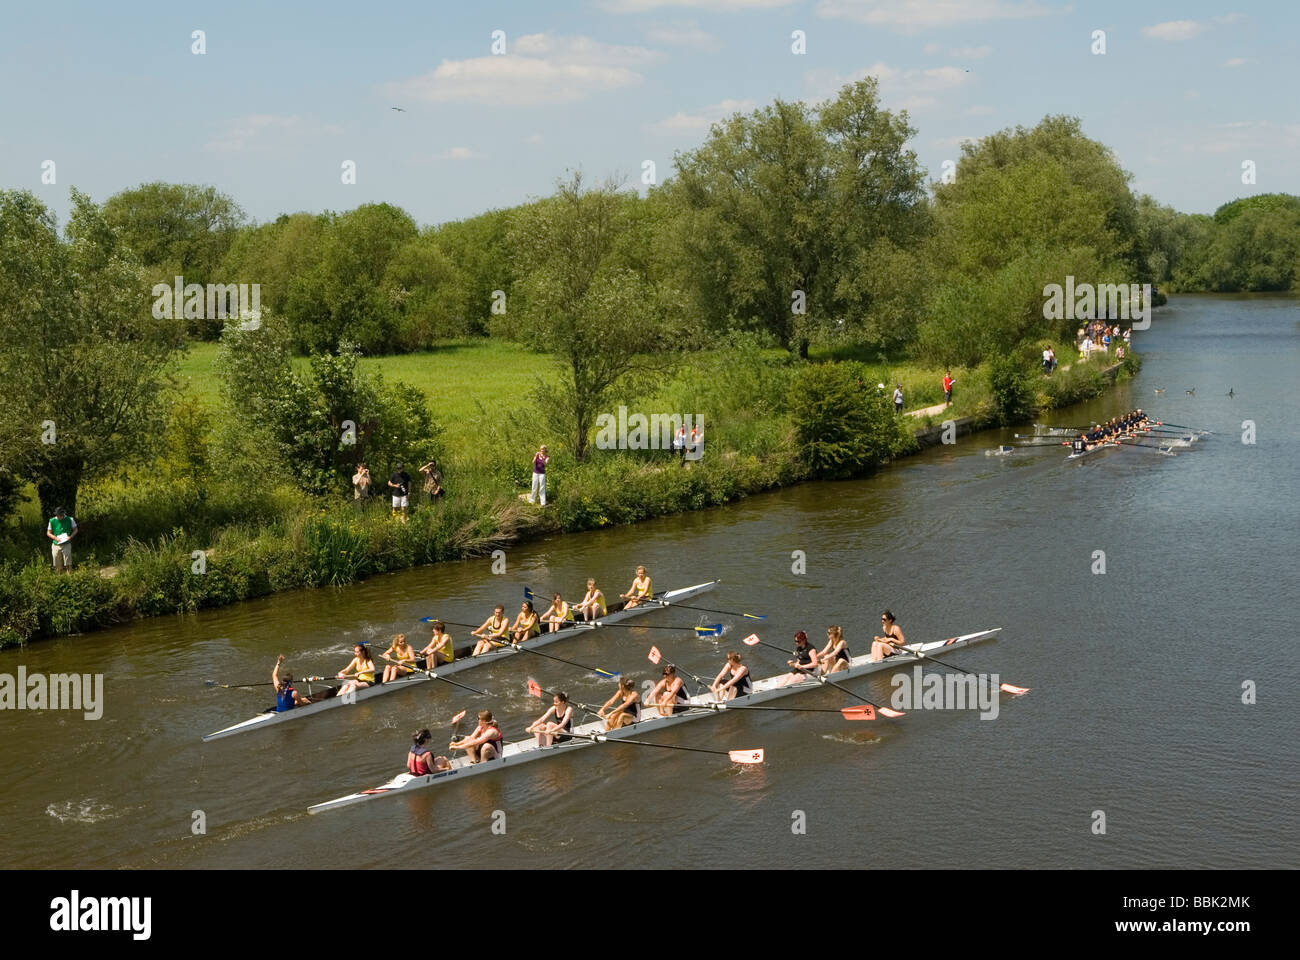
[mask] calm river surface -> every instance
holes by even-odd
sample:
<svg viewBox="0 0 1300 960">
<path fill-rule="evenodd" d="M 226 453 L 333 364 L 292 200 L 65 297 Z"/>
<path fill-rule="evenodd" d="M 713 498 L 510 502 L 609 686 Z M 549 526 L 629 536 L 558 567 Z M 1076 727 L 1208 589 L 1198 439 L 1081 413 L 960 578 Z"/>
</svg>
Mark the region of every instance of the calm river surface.
<svg viewBox="0 0 1300 960">
<path fill-rule="evenodd" d="M 1175 456 L 1124 448 L 1068 464 L 1060 447 L 985 456 L 1014 432 L 980 434 L 904 461 L 871 480 L 802 486 L 715 510 L 513 549 L 505 576 L 490 576 L 486 560 L 417 569 L 343 589 L 296 593 L 188 617 L 167 617 L 0 654 L 0 673 L 83 671 L 107 675 L 105 716 L 95 723 L 69 713 L 6 712 L 0 761 L 0 850 L 7 867 L 269 867 L 324 863 L 362 867 L 596 867 L 630 856 L 649 866 L 809 867 L 1233 867 L 1298 865 L 1297 772 L 1300 592 L 1295 566 L 1300 515 L 1296 374 L 1300 367 L 1300 310 L 1292 299 L 1180 297 L 1156 313 L 1151 330 L 1137 335 L 1147 363 L 1141 375 L 1088 407 L 1060 413 L 1063 425 L 1141 405 L 1173 422 L 1210 428 L 1216 435 Z M 199 736 L 250 715 L 271 698 L 266 690 L 205 689 L 203 679 L 263 680 L 281 651 L 298 674 L 337 672 L 357 637 L 380 641 L 430 615 L 476 623 L 499 601 L 516 610 L 524 585 L 576 595 L 590 574 L 611 594 L 625 589 L 638 562 L 649 566 L 659 590 L 717 578 L 724 582 L 697 605 L 770 614 L 759 635 L 784 645 L 800 627 L 819 641 L 829 623 L 842 623 L 856 656 L 889 606 L 912 642 L 1002 626 L 1001 638 L 960 653 L 956 663 L 1033 689 L 984 721 L 974 712 L 911 711 L 904 720 L 849 724 L 834 714 L 735 712 L 655 734 L 660 741 L 715 749 L 765 747 L 766 765 L 742 768 L 705 754 L 605 745 L 495 774 L 309 817 L 308 805 L 379 783 L 402 769 L 412 727 L 441 725 L 458 709 L 492 707 L 512 738 L 542 709 L 524 691 L 526 676 L 595 702 L 610 692 L 597 678 L 525 654 L 457 678 L 499 694 L 488 702 L 441 683 L 206 745 Z M 611 629 L 549 648 L 561 656 L 649 677 L 651 643 L 695 673 L 712 672 L 750 627 L 730 617 L 728 635 L 711 641 L 659 630 Z M 777 672 L 780 652 L 740 646 L 759 676 Z M 850 701 L 829 689 L 777 703 L 838 708 Z M 878 702 L 890 696 L 888 671 L 850 684 Z M 637 624 L 693 624 L 689 612 L 656 612 Z M 207 815 L 207 836 L 191 835 L 193 811 Z M 794 550 L 807 552 L 807 574 L 790 572 Z M 1257 423 L 1258 443 L 1240 442 L 1245 419 Z M 1258 703 L 1241 704 L 1243 682 L 1258 685 Z M 1095 550 L 1106 551 L 1106 575 L 1091 573 Z M 1093 811 L 1105 812 L 1106 835 L 1092 834 Z M 792 833 L 794 811 L 806 813 L 806 834 Z M 490 831 L 496 810 L 507 818 L 504 836 Z"/>
</svg>

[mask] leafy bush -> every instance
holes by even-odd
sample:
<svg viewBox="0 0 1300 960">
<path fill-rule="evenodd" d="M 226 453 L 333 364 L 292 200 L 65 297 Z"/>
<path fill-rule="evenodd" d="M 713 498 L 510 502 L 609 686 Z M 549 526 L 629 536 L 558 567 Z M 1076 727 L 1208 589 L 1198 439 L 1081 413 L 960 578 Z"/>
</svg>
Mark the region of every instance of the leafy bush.
<svg viewBox="0 0 1300 960">
<path fill-rule="evenodd" d="M 814 364 L 803 369 L 790 387 L 789 404 L 799 447 L 813 477 L 836 478 L 856 475 L 878 467 L 914 445 L 915 441 L 904 429 L 888 397 L 881 394 L 861 375 L 863 371 L 855 364 Z"/>
<path fill-rule="evenodd" d="M 992 396 L 994 417 L 999 424 L 1006 425 L 1022 422 L 1031 418 L 1036 411 L 1033 368 L 1023 357 L 1012 354 L 1006 354 L 994 358 L 989 364 L 989 383 Z"/>
</svg>

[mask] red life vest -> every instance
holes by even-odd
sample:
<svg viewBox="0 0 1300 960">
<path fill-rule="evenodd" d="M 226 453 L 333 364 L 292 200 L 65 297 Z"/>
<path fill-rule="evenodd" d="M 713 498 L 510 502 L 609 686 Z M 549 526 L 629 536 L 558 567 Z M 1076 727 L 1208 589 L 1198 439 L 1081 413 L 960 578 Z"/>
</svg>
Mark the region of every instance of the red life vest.
<svg viewBox="0 0 1300 960">
<path fill-rule="evenodd" d="M 408 771 L 415 776 L 424 776 L 434 772 L 429 760 L 431 753 L 427 748 L 415 747 L 408 754 Z M 416 750 L 424 751 L 417 754 Z"/>
</svg>

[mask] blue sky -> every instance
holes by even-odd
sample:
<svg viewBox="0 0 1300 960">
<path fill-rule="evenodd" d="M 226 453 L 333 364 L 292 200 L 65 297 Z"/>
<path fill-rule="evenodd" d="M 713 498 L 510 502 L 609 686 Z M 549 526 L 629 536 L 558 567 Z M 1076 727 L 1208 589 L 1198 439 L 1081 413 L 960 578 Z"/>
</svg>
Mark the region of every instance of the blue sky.
<svg viewBox="0 0 1300 960">
<path fill-rule="evenodd" d="M 294 210 L 347 210 L 365 202 L 391 201 L 429 225 L 546 195 L 568 168 L 638 183 L 643 160 L 655 160 L 660 179 L 670 175 L 673 153 L 700 144 L 711 120 L 781 98 L 815 101 L 868 72 L 881 78 L 885 106 L 907 110 L 917 133 L 912 145 L 934 179 L 962 140 L 1062 112 L 1082 117 L 1087 133 L 1112 147 L 1140 190 L 1187 212 L 1210 212 L 1224 201 L 1257 192 L 1300 192 L 1299 5 L 1019 0 L 617 0 L 323 3 L 128 3 L 8 4 L 0 31 L 0 187 L 33 189 L 65 219 L 70 185 L 99 199 L 148 180 L 214 184 L 260 222 Z M 1091 53 L 1093 30 L 1106 31 L 1106 55 Z M 357 164 L 356 184 L 339 182 L 345 159 Z M 1241 164 L 1255 162 L 1257 184 L 1241 184 Z M 194 30 L 205 30 L 206 55 L 191 53 Z M 506 56 L 490 51 L 495 30 L 505 31 Z M 790 51 L 795 29 L 806 33 L 806 54 Z M 56 184 L 40 182 L 46 160 L 55 161 Z"/>
</svg>

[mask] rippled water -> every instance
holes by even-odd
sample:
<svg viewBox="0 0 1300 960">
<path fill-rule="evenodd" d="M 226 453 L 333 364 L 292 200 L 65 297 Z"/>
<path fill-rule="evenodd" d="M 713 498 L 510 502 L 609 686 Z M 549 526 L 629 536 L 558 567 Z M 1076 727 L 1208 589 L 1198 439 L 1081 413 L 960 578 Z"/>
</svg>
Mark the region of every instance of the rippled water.
<svg viewBox="0 0 1300 960">
<path fill-rule="evenodd" d="M 189 617 L 164 618 L 0 654 L 0 671 L 105 672 L 107 704 L 99 722 L 68 713 L 7 712 L 0 766 L 0 846 L 13 866 L 250 867 L 326 862 L 364 866 L 597 866 L 629 853 L 649 866 L 1296 866 L 1300 835 L 1296 820 L 1295 626 L 1300 616 L 1294 560 L 1300 497 L 1295 468 L 1300 312 L 1290 298 L 1175 298 L 1138 340 L 1147 362 L 1141 377 L 1056 421 L 1067 424 L 1141 405 L 1175 422 L 1207 427 L 1216 435 L 1174 456 L 1123 448 L 1069 464 L 1058 448 L 984 457 L 1015 431 L 984 433 L 907 460 L 869 480 L 802 486 L 711 511 L 534 544 L 510 552 L 507 574 L 494 578 L 483 560 L 407 571 L 344 589 L 295 593 Z M 799 627 L 818 640 L 828 623 L 841 623 L 856 654 L 889 606 L 912 641 L 1002 625 L 1000 640 L 962 652 L 956 663 L 1033 689 L 984 722 L 974 713 L 913 711 L 903 720 L 851 725 L 834 714 L 734 712 L 653 735 L 662 742 L 714 748 L 765 747 L 767 764 L 741 768 L 702 754 L 608 745 L 458 783 L 308 818 L 307 805 L 381 782 L 402 768 L 410 730 L 489 704 L 514 734 L 541 709 L 523 688 L 528 675 L 589 702 L 607 697 L 607 684 L 563 665 L 523 655 L 458 678 L 499 694 L 489 702 L 439 684 L 205 745 L 199 735 L 255 713 L 269 693 L 205 688 L 203 679 L 265 680 L 277 652 L 289 653 L 296 672 L 334 672 L 348 660 L 350 642 L 415 631 L 422 615 L 479 622 L 497 601 L 517 606 L 523 587 L 576 591 L 591 574 L 611 593 L 625 588 L 637 563 L 649 565 L 659 589 L 720 577 L 724 584 L 697 605 L 768 613 L 760 635 L 784 644 Z M 753 623 L 699 614 L 730 625 L 723 639 L 640 629 L 611 629 L 548 649 L 571 659 L 648 677 L 651 643 L 695 673 L 712 672 Z M 743 647 L 759 675 L 777 671 L 779 652 Z M 886 672 L 851 687 L 881 702 L 891 694 Z M 798 706 L 842 706 L 847 698 L 835 690 L 801 695 Z M 641 625 L 693 623 L 685 610 L 651 614 Z M 1258 443 L 1240 443 L 1243 419 L 1257 423 Z M 806 551 L 807 573 L 791 573 L 793 550 Z M 1258 685 L 1258 703 L 1240 703 L 1245 682 Z M 1105 812 L 1106 835 L 1091 833 L 1094 811 Z M 191 832 L 195 810 L 206 815 L 206 836 Z M 1091 573 L 1096 550 L 1105 551 L 1106 575 Z M 506 834 L 491 833 L 494 811 L 505 813 Z M 801 810 L 807 833 L 791 832 Z"/>
</svg>

